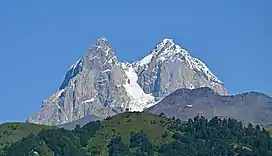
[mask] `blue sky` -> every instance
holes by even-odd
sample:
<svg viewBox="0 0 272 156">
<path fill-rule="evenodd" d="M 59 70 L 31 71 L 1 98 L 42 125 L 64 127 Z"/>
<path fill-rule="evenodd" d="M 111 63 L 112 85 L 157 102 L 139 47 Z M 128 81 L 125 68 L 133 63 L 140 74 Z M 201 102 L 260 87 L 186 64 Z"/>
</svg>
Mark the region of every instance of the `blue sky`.
<svg viewBox="0 0 272 156">
<path fill-rule="evenodd" d="M 112 44 L 118 59 L 129 61 L 138 60 L 143 57 L 162 39 L 166 37 L 172 38 L 193 55 L 203 60 L 216 76 L 223 82 L 231 94 L 252 90 L 262 92 L 272 96 L 271 82 L 272 78 L 271 70 L 272 64 L 271 58 L 272 32 L 272 1 L 268 0 L 238 0 L 218 1 L 214 0 L 202 1 L 169 0 L 165 1 L 151 0 L 123 1 L 93 1 L 89 0 L 73 1 L 62 1 L 48 0 L 44 1 L 30 0 L 26 1 L 18 0 L 0 1 L 0 59 L 1 73 L 0 80 L 1 84 L 0 91 L 1 106 L 0 113 L 0 122 L 11 121 L 24 121 L 27 116 L 39 110 L 42 101 L 49 97 L 60 85 L 69 66 L 73 64 L 99 37 L 105 36 Z"/>
</svg>

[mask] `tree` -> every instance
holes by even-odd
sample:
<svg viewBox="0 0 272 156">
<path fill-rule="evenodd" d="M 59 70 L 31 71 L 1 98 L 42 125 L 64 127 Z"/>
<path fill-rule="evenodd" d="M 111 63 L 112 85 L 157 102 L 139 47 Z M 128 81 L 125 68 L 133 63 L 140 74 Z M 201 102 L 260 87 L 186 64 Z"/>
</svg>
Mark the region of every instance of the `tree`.
<svg viewBox="0 0 272 156">
<path fill-rule="evenodd" d="M 109 156 L 128 156 L 130 155 L 129 150 L 129 149 L 122 141 L 121 136 L 116 136 L 115 138 L 111 139 L 111 140 L 108 146 L 107 145 L 109 152 Z"/>
<path fill-rule="evenodd" d="M 165 118 L 166 116 L 163 112 L 159 114 L 159 117 Z"/>
<path fill-rule="evenodd" d="M 95 136 L 96 132 L 100 129 L 101 125 L 100 121 L 96 121 L 94 122 L 90 122 L 82 127 L 81 129 L 79 125 L 77 125 L 77 126 L 74 131 L 74 132 L 78 134 L 80 138 L 80 143 L 82 146 L 86 146 L 88 142 L 89 139 Z"/>
<path fill-rule="evenodd" d="M 136 153 L 134 153 L 134 155 L 143 156 L 153 156 L 154 154 L 153 148 L 152 145 L 147 137 L 144 133 L 145 132 L 141 131 L 137 133 L 136 133 L 132 131 L 130 134 L 130 146 L 128 147 L 133 148 L 137 148 Z"/>
</svg>

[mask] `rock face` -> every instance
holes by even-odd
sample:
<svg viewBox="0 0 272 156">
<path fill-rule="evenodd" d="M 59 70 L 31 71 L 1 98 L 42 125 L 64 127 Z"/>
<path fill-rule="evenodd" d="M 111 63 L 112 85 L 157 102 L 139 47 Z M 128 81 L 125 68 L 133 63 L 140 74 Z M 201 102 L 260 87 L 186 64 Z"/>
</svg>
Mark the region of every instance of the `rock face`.
<svg viewBox="0 0 272 156">
<path fill-rule="evenodd" d="M 140 61 L 129 63 L 119 61 L 114 54 L 113 49 L 108 40 L 104 38 L 100 38 L 86 53 L 83 57 L 70 67 L 60 88 L 50 97 L 44 101 L 40 111 L 30 116 L 26 121 L 32 123 L 50 125 L 58 125 L 74 121 L 89 115 L 93 115 L 102 118 L 116 114 L 125 111 L 142 111 L 146 108 L 150 107 L 170 93 L 180 88 L 187 88 L 210 87 L 216 92 L 221 95 L 226 95 L 227 91 L 224 87 L 222 82 L 216 78 L 206 66 L 198 59 L 194 58 L 185 50 L 174 43 L 172 39 L 163 39 L 149 54 Z"/>
<path fill-rule="evenodd" d="M 222 82 L 216 78 L 203 62 L 198 59 L 193 57 L 184 49 L 183 49 L 178 45 L 176 45 L 172 39 L 165 39 L 159 43 L 153 51 L 147 56 L 138 63 L 138 68 L 137 72 L 139 76 L 138 83 L 143 89 L 146 93 L 152 93 L 156 97 L 165 97 L 165 96 L 179 88 L 188 88 L 192 89 L 206 86 L 211 88 L 217 92 L 222 95 L 226 95 L 227 93 L 226 89 L 223 86 Z"/>
<path fill-rule="evenodd" d="M 267 125 L 272 123 L 272 98 L 266 95 L 260 93 L 254 92 L 249 92 L 231 96 L 222 96 L 215 92 L 211 89 L 206 87 L 194 89 L 193 90 L 187 89 L 179 89 L 175 91 L 166 97 L 157 104 L 145 110 L 151 113 L 159 114 L 163 112 L 166 116 L 170 117 L 174 116 L 184 120 L 191 118 L 193 118 L 198 115 L 203 116 L 207 118 L 211 118 L 215 116 L 224 117 L 230 117 L 235 119 L 240 120 L 247 124 L 249 122 L 262 125 Z"/>
</svg>

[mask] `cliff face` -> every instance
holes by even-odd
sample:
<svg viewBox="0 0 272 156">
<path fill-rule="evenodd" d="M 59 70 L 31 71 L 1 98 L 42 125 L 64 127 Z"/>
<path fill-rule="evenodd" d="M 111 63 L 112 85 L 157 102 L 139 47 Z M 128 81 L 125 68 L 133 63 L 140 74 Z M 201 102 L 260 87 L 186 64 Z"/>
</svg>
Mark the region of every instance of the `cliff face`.
<svg viewBox="0 0 272 156">
<path fill-rule="evenodd" d="M 209 87 L 217 92 L 222 95 L 226 95 L 227 91 L 224 87 L 222 82 L 216 78 L 203 62 L 198 59 L 191 56 L 186 50 L 181 48 L 179 45 L 175 44 L 172 39 L 165 39 L 159 43 L 154 50 L 151 51 L 149 55 L 137 63 L 138 67 L 137 72 L 139 76 L 138 83 L 143 89 L 146 93 L 152 93 L 156 97 L 162 98 L 179 88 L 188 88 L 192 89 L 202 87 Z"/>
<path fill-rule="evenodd" d="M 193 58 L 188 52 L 177 45 L 170 39 L 163 39 L 149 54 L 140 61 L 129 63 L 119 61 L 114 54 L 112 47 L 106 38 L 101 38 L 86 52 L 84 56 L 71 66 L 66 74 L 65 78 L 58 91 L 44 101 L 41 110 L 28 118 L 26 122 L 49 125 L 58 125 L 74 121 L 89 115 L 93 115 L 102 118 L 116 114 L 127 110 L 132 111 L 141 111 L 146 108 L 153 106 L 156 102 L 177 89 L 182 88 L 187 88 L 210 87 L 216 92 L 222 95 L 226 95 L 227 91 L 224 87 L 222 82 L 216 78 L 204 64 L 196 58 Z"/>
</svg>

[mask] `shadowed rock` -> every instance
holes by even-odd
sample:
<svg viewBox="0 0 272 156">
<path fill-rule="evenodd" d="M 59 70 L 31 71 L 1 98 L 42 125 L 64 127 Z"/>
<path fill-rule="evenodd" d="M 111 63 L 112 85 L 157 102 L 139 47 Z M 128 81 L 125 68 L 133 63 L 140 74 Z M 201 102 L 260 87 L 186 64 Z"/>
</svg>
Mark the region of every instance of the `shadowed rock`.
<svg viewBox="0 0 272 156">
<path fill-rule="evenodd" d="M 92 115 L 89 115 L 85 117 L 69 123 L 63 124 L 56 127 L 63 128 L 69 130 L 74 130 L 76 127 L 76 125 L 80 125 L 80 127 L 81 127 L 88 123 L 92 121 L 102 120 L 103 119 Z"/>
<path fill-rule="evenodd" d="M 168 117 L 172 116 L 180 118 L 184 120 L 198 116 L 196 115 L 203 116 L 209 118 L 216 116 L 223 117 L 230 117 L 235 119 L 240 120 L 247 124 L 249 122 L 262 125 L 267 125 L 272 123 L 272 98 L 264 94 L 255 92 L 249 92 L 236 95 L 228 96 L 221 96 L 208 87 L 202 87 L 204 88 L 192 89 L 194 90 L 186 89 L 179 89 L 175 91 L 162 100 L 157 104 L 145 110 L 152 113 L 159 114 L 162 112 Z"/>
</svg>

